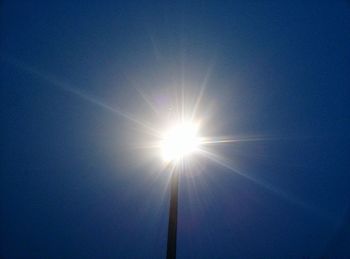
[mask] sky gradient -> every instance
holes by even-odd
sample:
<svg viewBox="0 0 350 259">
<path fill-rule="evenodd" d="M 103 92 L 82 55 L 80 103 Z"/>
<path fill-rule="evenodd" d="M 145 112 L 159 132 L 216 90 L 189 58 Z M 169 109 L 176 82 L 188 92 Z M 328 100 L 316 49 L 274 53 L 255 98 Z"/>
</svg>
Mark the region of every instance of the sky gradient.
<svg viewBox="0 0 350 259">
<path fill-rule="evenodd" d="M 328 256 L 350 256 L 350 152 L 350 5 L 348 1 L 186 1 L 58 1 L 4 1 L 0 2 L 0 84 L 1 109 L 0 258 L 165 258 L 169 199 L 168 173 L 161 170 L 155 152 L 139 147 L 150 136 L 140 121 L 152 123 L 174 108 L 174 97 L 184 88 L 189 106 L 205 85 L 199 113 L 204 123 L 203 135 L 233 137 L 241 141 L 214 146 L 215 153 L 225 161 L 225 166 L 199 158 L 196 172 L 180 175 L 177 258 L 294 258 Z"/>
</svg>

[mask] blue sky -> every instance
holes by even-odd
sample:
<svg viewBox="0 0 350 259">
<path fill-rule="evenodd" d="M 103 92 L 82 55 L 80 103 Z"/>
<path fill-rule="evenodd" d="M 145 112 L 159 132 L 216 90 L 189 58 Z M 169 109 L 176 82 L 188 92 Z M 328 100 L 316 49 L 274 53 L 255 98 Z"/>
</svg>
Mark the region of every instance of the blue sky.
<svg viewBox="0 0 350 259">
<path fill-rule="evenodd" d="M 167 216 L 169 203 L 168 174 L 161 170 L 153 150 L 140 149 L 137 145 L 149 137 L 142 126 L 129 119 L 152 123 L 174 107 L 174 93 L 180 92 L 183 81 L 188 105 L 205 85 L 199 114 L 205 122 L 203 132 L 211 136 L 222 136 L 244 140 L 214 147 L 213 151 L 226 162 L 226 167 L 201 158 L 197 160 L 197 172 L 182 175 L 180 180 L 178 242 L 178 258 L 292 258 L 328 256 L 350 256 L 350 177 L 349 173 L 350 113 L 349 105 L 350 65 L 350 5 L 348 1 L 132 1 L 56 1 L 2 1 L 1 6 L 0 78 L 1 82 L 1 210 L 0 253 L 3 258 L 164 258 L 166 247 Z"/>
</svg>

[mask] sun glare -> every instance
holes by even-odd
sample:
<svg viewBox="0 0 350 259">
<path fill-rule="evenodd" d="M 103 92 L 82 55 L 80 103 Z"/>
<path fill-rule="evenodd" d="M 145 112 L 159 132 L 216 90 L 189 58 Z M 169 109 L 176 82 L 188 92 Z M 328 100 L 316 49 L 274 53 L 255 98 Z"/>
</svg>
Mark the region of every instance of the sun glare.
<svg viewBox="0 0 350 259">
<path fill-rule="evenodd" d="M 190 122 L 181 122 L 169 128 L 164 134 L 160 145 L 161 149 L 161 156 L 165 162 L 175 162 L 180 160 L 194 152 L 198 149 L 199 144 L 199 139 L 197 135 L 198 133 L 198 125 L 194 123 Z"/>
</svg>

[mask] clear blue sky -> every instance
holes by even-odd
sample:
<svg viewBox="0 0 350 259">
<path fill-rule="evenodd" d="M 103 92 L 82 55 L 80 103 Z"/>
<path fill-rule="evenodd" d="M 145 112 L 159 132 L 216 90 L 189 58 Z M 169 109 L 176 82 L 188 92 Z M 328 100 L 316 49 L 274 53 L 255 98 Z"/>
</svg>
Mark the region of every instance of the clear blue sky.
<svg viewBox="0 0 350 259">
<path fill-rule="evenodd" d="M 0 85 L 1 109 L 0 258 L 165 258 L 169 194 L 167 173 L 158 173 L 159 166 L 153 155 L 134 147 L 146 136 L 140 128 L 120 114 L 125 112 L 145 121 L 156 118 L 149 105 L 167 106 L 171 99 L 170 89 L 176 89 L 182 75 L 192 91 L 208 75 L 201 109 L 210 123 L 205 130 L 208 134 L 223 136 L 255 137 L 257 141 L 246 141 L 219 146 L 214 150 L 248 178 L 218 164 L 201 161 L 202 170 L 198 176 L 181 176 L 178 239 L 178 258 L 294 258 L 323 256 L 350 256 L 350 176 L 349 171 L 350 115 L 350 5 L 347 1 L 56 1 L 5 1 L 0 2 Z M 144 102 L 145 95 L 150 103 Z"/>
</svg>

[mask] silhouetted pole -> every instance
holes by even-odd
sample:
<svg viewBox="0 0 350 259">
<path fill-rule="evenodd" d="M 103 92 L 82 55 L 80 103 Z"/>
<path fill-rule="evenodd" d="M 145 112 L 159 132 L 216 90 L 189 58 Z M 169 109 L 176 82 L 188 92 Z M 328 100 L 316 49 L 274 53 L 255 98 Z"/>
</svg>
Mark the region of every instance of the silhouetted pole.
<svg viewBox="0 0 350 259">
<path fill-rule="evenodd" d="M 177 220 L 178 198 L 178 173 L 175 169 L 172 173 L 171 180 L 171 187 L 170 200 L 169 215 L 168 230 L 167 251 L 167 259 L 176 259 L 176 249 L 177 227 Z"/>
</svg>

